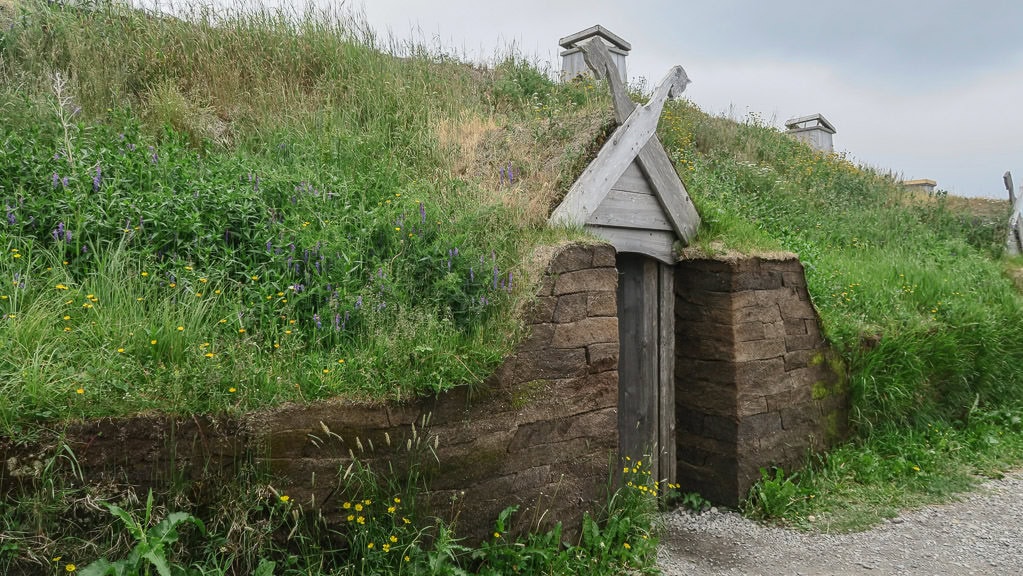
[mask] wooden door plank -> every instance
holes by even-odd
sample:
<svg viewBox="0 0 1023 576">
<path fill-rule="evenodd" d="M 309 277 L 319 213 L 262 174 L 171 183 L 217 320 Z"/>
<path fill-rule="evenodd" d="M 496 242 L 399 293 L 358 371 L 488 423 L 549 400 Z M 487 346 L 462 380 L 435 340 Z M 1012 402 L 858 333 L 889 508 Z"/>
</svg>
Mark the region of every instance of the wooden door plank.
<svg viewBox="0 0 1023 576">
<path fill-rule="evenodd" d="M 659 412 L 659 466 L 662 494 L 667 492 L 667 484 L 677 483 L 677 471 L 675 397 L 675 375 L 674 266 L 661 263 L 659 267 L 659 288 L 658 292 L 659 306 L 658 314 L 659 344 L 659 374 L 658 378 L 659 392 L 658 402 Z"/>
</svg>

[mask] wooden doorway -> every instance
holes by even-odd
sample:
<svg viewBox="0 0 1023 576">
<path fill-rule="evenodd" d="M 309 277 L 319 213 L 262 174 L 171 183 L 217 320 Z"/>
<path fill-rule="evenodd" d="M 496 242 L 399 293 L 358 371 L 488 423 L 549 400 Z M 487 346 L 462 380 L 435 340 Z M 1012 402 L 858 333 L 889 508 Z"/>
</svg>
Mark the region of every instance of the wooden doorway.
<svg viewBox="0 0 1023 576">
<path fill-rule="evenodd" d="M 620 456 L 650 461 L 653 477 L 663 484 L 676 482 L 674 375 L 675 352 L 674 335 L 674 268 L 651 257 L 634 253 L 619 253 L 616 262 L 619 274 L 618 293 L 618 309 L 620 348 L 619 363 L 619 406 L 618 419 Z"/>
</svg>

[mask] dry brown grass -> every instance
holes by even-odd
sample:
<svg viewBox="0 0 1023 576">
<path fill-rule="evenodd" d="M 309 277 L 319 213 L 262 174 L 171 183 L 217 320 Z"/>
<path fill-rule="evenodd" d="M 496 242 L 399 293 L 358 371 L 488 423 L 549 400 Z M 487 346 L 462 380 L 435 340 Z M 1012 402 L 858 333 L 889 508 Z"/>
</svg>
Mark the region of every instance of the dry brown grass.
<svg viewBox="0 0 1023 576">
<path fill-rule="evenodd" d="M 481 204 L 502 205 L 511 208 L 529 224 L 538 225 L 549 217 L 550 212 L 595 153 L 604 138 L 610 121 L 610 110 L 595 107 L 587 109 L 568 109 L 555 115 L 512 121 L 506 118 L 466 113 L 454 118 L 444 118 L 434 123 L 433 129 L 445 158 L 444 170 L 454 177 L 478 183 L 478 194 L 472 200 Z M 506 176 L 509 166 L 514 176 L 510 182 Z"/>
</svg>

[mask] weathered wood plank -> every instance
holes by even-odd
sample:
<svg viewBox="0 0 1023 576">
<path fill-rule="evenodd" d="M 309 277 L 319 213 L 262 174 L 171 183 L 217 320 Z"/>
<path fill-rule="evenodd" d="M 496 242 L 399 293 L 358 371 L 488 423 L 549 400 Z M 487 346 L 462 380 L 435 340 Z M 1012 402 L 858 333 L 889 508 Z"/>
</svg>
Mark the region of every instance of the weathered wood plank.
<svg viewBox="0 0 1023 576">
<path fill-rule="evenodd" d="M 654 196 L 615 189 L 612 189 L 586 222 L 587 225 L 599 225 L 626 228 L 631 228 L 672 231 L 672 226 L 667 220 L 664 212 L 660 204 Z"/>
<path fill-rule="evenodd" d="M 659 474 L 658 478 L 661 482 L 662 493 L 667 492 L 667 484 L 677 482 L 677 473 L 675 397 L 675 342 L 674 307 L 675 303 L 674 284 L 674 266 L 659 263 L 658 307 L 659 341 L 658 409 L 659 413 Z"/>
<path fill-rule="evenodd" d="M 1015 207 L 1015 195 L 1013 182 L 1011 173 L 1010 171 L 1006 171 L 1003 176 L 1003 181 L 1008 191 L 1011 206 Z"/>
<path fill-rule="evenodd" d="M 1017 198 L 1014 193 L 1013 182 L 1011 172 L 1007 171 L 1003 176 L 1003 181 L 1009 193 L 1011 209 L 1005 246 L 1006 254 L 1010 256 L 1016 256 L 1023 253 L 1023 215 L 1023 194 Z"/>
<path fill-rule="evenodd" d="M 628 456 L 634 461 L 642 459 L 656 468 L 657 456 L 647 460 L 646 455 L 658 453 L 657 439 L 658 435 L 657 377 L 658 371 L 657 351 L 658 263 L 648 258 L 634 254 L 618 254 L 617 264 L 620 275 L 618 299 L 620 352 L 619 369 L 619 452 L 622 457 Z"/>
<path fill-rule="evenodd" d="M 593 225 L 588 225 L 587 230 L 596 236 L 605 240 L 612 244 L 618 252 L 627 252 L 647 255 L 667 264 L 673 264 L 677 258 L 674 248 L 676 237 L 674 233 L 660 230 L 644 230 Z"/>
<path fill-rule="evenodd" d="M 616 189 L 645 194 L 654 195 L 654 192 L 650 186 L 645 175 L 639 167 L 637 162 L 632 162 L 616 183 L 611 188 Z"/>
<path fill-rule="evenodd" d="M 551 224 L 572 225 L 583 225 L 588 218 L 654 134 L 665 100 L 672 94 L 679 94 L 689 80 L 680 66 L 674 66 L 655 89 L 649 103 L 636 108 L 611 136 L 579 178 L 575 182 L 549 220 Z"/>
<path fill-rule="evenodd" d="M 637 162 L 644 173 L 649 176 L 658 197 L 661 201 L 675 230 L 684 244 L 690 244 L 694 239 L 700 223 L 700 217 L 684 186 L 657 137 L 653 136 L 647 143 L 637 158 Z M 585 60 L 599 78 L 605 78 L 609 83 L 616 120 L 622 122 L 632 114 L 637 105 L 629 97 L 615 70 L 610 54 L 602 43 L 586 43 L 581 46 Z"/>
</svg>

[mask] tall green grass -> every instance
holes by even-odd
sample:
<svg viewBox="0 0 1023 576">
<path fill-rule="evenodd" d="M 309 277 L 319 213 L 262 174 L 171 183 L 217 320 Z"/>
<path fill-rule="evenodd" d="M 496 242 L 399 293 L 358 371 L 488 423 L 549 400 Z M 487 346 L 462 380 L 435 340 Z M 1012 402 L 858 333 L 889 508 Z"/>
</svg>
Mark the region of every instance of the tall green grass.
<svg viewBox="0 0 1023 576">
<path fill-rule="evenodd" d="M 660 132 L 684 174 L 706 224 L 700 242 L 707 252 L 731 247 L 745 251 L 785 250 L 797 253 L 805 267 L 809 289 L 830 344 L 842 354 L 849 371 L 855 434 L 850 444 L 837 449 L 801 475 L 801 489 L 789 512 L 801 516 L 831 514 L 831 529 L 859 527 L 892 513 L 900 507 L 947 495 L 969 484 L 969 473 L 990 474 L 1020 458 L 1018 416 L 1023 413 L 1023 348 L 1020 337 L 1023 320 L 1023 298 L 1003 272 L 996 232 L 980 230 L 972 219 L 948 212 L 944 199 L 912 196 L 888 174 L 853 164 L 841 155 L 818 153 L 753 117 L 741 123 L 708 116 L 683 101 L 667 108 Z M 763 481 L 777 493 L 786 493 L 784 484 L 774 477 Z M 951 440 L 936 448 L 935 429 Z"/>
<path fill-rule="evenodd" d="M 110 3 L 50 3 L 24 1 L 0 41 L 0 209 L 0 277 L 6 279 L 0 302 L 1 427 L 12 433 L 39 419 L 92 416 L 152 409 L 186 412 L 247 409 L 288 401 L 337 396 L 403 399 L 483 380 L 515 343 L 518 333 L 515 303 L 530 293 L 528 255 L 534 245 L 558 238 L 543 226 L 543 205 L 528 196 L 538 186 L 549 196 L 560 172 L 543 166 L 529 146 L 495 148 L 498 157 L 480 156 L 479 165 L 454 169 L 512 116 L 533 129 L 522 142 L 545 142 L 556 160 L 558 143 L 577 136 L 566 127 L 593 100 L 591 86 L 558 86 L 515 55 L 491 69 L 464 64 L 437 52 L 380 38 L 347 12 L 217 12 L 200 7 L 180 19 Z M 557 160 L 577 163 L 581 152 Z"/>
</svg>

